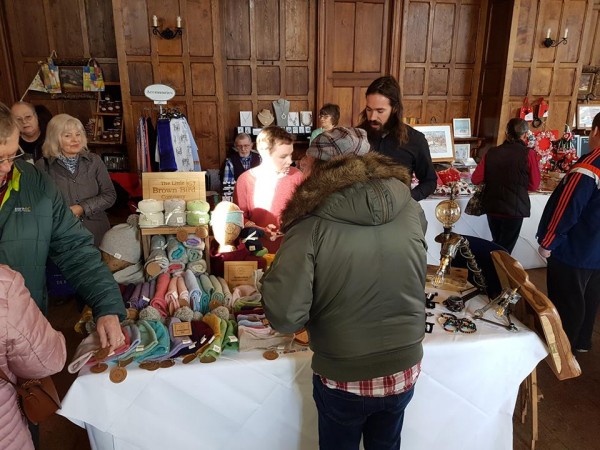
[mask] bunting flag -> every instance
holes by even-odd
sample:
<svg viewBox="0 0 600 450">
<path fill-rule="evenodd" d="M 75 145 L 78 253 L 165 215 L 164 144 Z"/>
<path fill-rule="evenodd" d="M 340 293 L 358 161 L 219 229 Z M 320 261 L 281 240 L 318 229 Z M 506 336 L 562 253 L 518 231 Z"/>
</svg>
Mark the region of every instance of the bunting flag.
<svg viewBox="0 0 600 450">
<path fill-rule="evenodd" d="M 23 100 L 27 94 L 28 91 L 35 91 L 47 93 L 49 91 L 47 91 L 43 82 L 40 75 L 40 71 L 38 69 L 38 71 L 27 89 L 21 98 L 20 101 L 24 101 Z"/>
</svg>

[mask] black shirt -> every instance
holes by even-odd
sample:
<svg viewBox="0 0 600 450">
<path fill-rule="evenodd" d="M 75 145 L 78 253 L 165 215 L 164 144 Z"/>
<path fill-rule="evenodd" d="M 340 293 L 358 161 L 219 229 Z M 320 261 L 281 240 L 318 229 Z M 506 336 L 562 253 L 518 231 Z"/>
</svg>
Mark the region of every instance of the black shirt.
<svg viewBox="0 0 600 450">
<path fill-rule="evenodd" d="M 31 142 L 26 142 L 21 136 L 19 139 L 19 144 L 20 146 L 26 154 L 25 157 L 26 159 L 31 158 L 36 161 L 42 157 L 42 146 L 45 140 L 45 135 L 42 133 L 35 141 Z"/>
</svg>

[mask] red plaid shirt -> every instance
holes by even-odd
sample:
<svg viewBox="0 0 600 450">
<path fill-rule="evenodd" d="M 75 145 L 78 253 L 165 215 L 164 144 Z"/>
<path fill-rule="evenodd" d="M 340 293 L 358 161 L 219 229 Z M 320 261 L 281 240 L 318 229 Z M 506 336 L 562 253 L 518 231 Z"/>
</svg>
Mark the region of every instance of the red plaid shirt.
<svg viewBox="0 0 600 450">
<path fill-rule="evenodd" d="M 340 382 L 328 379 L 320 375 L 319 376 L 322 382 L 326 387 L 340 390 L 362 396 L 369 397 L 381 397 L 401 394 L 411 389 L 416 382 L 421 370 L 421 364 L 420 362 L 407 370 L 390 375 L 367 380 L 351 382 Z"/>
</svg>

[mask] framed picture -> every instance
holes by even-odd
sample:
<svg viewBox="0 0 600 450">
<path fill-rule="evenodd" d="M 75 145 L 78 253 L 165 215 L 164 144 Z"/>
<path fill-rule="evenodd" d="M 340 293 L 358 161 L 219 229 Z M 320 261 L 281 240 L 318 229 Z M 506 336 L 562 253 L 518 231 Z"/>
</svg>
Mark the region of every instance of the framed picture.
<svg viewBox="0 0 600 450">
<path fill-rule="evenodd" d="M 437 124 L 433 125 L 414 125 L 413 128 L 424 134 L 429 146 L 431 157 L 433 162 L 451 161 L 454 159 L 453 140 L 451 128 L 453 127 L 449 124 Z"/>
<path fill-rule="evenodd" d="M 83 66 L 59 66 L 59 77 L 61 85 L 61 89 L 63 93 L 76 92 L 84 92 L 83 85 Z"/>
<path fill-rule="evenodd" d="M 594 85 L 594 80 L 597 73 L 582 73 L 580 78 L 578 90 L 578 98 L 584 98 L 592 92 Z"/>
<path fill-rule="evenodd" d="M 470 144 L 454 144 L 454 148 L 455 160 L 461 162 L 465 162 L 469 159 L 470 155 Z"/>
<path fill-rule="evenodd" d="M 592 104 L 594 103 L 587 103 L 583 104 L 577 104 L 576 124 L 576 128 L 582 130 L 591 130 L 592 122 L 596 114 L 600 113 L 600 103 Z"/>
<path fill-rule="evenodd" d="M 453 122 L 454 138 L 462 138 L 471 137 L 471 125 L 470 118 L 453 118 Z"/>
</svg>

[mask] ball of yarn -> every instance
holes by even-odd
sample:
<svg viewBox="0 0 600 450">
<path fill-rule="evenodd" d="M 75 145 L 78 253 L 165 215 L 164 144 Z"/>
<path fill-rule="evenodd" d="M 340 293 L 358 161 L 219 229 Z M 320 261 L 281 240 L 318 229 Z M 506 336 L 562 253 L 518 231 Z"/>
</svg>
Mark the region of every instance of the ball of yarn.
<svg viewBox="0 0 600 450">
<path fill-rule="evenodd" d="M 156 320 L 160 321 L 161 317 L 161 316 L 158 310 L 152 306 L 148 306 L 140 311 L 139 314 L 139 319 L 142 320 Z"/>
<path fill-rule="evenodd" d="M 219 317 L 224 320 L 229 320 L 229 317 L 230 313 L 226 306 L 219 306 L 211 310 L 211 313 Z"/>
<path fill-rule="evenodd" d="M 179 319 L 183 322 L 190 322 L 192 319 L 193 321 L 194 313 L 189 307 L 185 306 L 180 308 L 172 315 L 175 317 Z"/>
<path fill-rule="evenodd" d="M 203 314 L 199 311 L 194 311 L 193 314 L 193 321 L 197 321 L 202 320 Z"/>
</svg>

